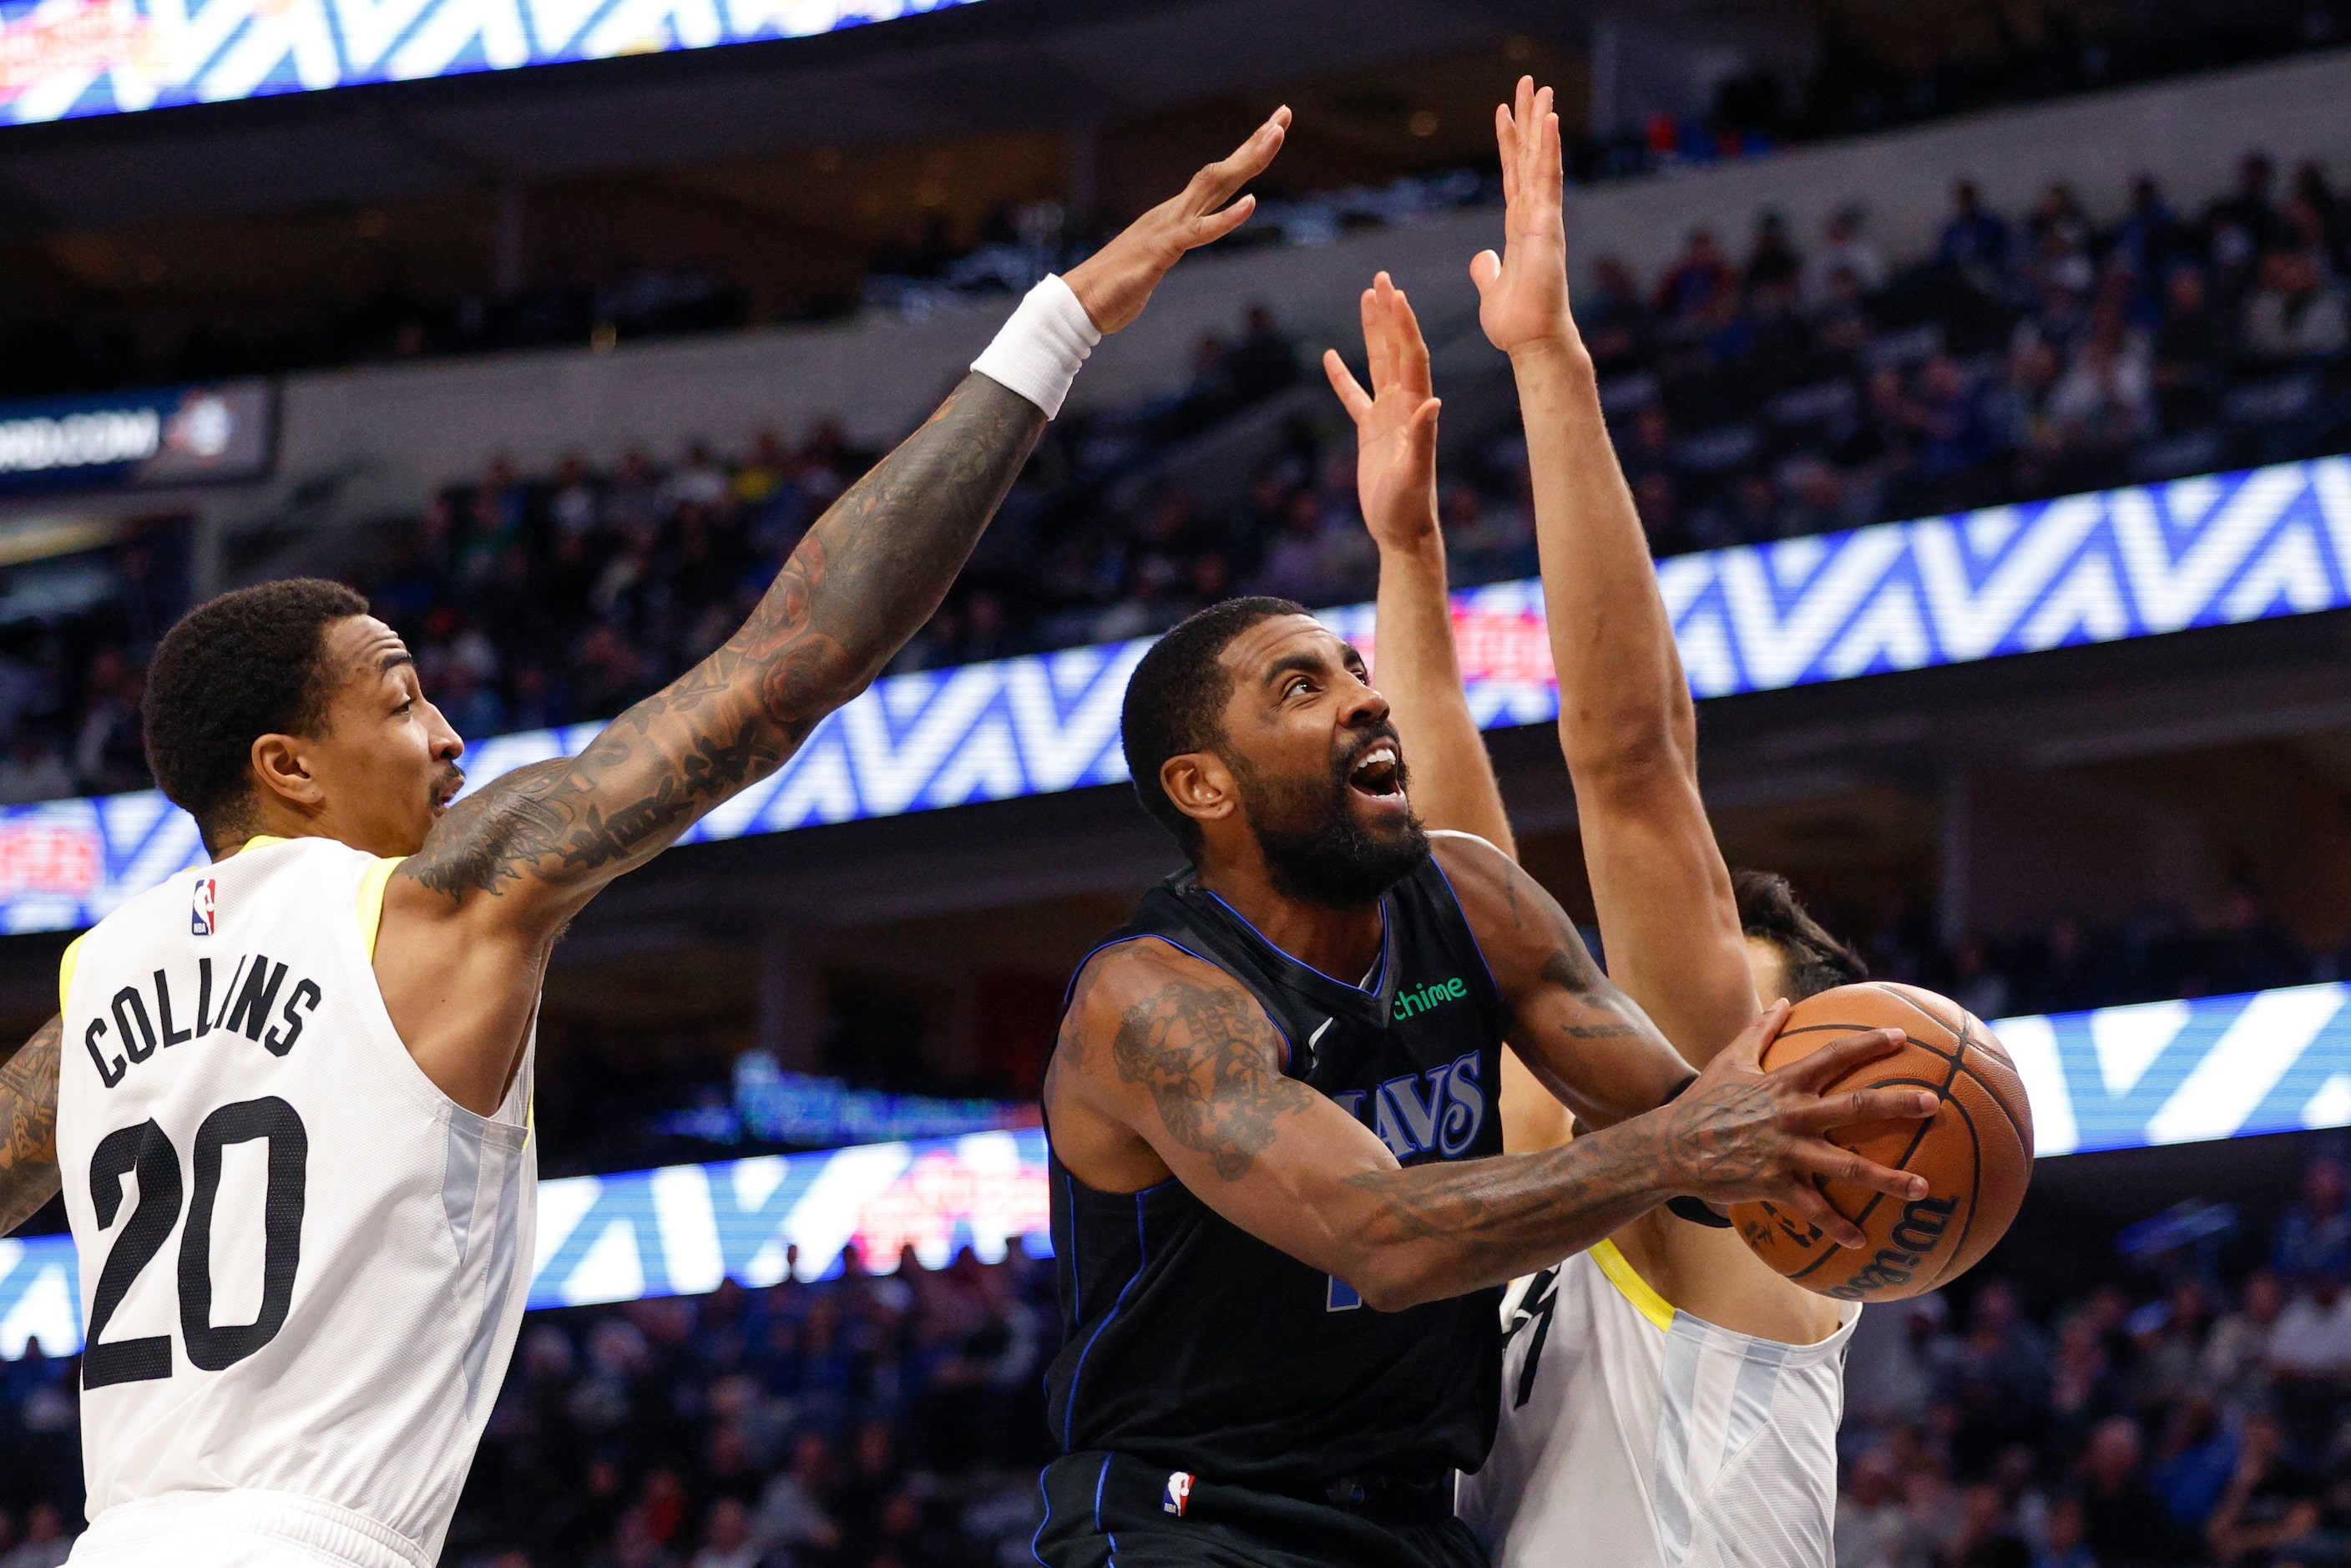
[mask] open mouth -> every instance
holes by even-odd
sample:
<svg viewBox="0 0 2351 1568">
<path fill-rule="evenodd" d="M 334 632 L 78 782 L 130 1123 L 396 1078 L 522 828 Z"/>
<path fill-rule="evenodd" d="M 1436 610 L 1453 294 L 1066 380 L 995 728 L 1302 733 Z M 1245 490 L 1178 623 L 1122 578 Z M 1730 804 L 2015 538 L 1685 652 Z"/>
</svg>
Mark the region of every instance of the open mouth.
<svg viewBox="0 0 2351 1568">
<path fill-rule="evenodd" d="M 1376 799 L 1399 799 L 1403 791 L 1403 776 L 1399 754 L 1394 742 L 1381 739 L 1369 747 L 1348 771 L 1347 781 L 1350 788 L 1358 793 Z"/>
<path fill-rule="evenodd" d="M 432 809 L 435 816 L 444 813 L 463 789 L 465 779 L 461 772 L 451 776 L 436 788 L 434 793 Z"/>
</svg>

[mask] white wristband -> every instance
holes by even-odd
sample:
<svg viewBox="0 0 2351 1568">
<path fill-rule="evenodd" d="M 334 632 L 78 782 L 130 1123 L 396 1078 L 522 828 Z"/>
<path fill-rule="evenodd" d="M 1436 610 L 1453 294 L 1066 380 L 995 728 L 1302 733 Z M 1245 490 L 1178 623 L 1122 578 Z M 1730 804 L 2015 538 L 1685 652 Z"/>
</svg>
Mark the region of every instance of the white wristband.
<svg viewBox="0 0 2351 1568">
<path fill-rule="evenodd" d="M 1050 275 L 1030 290 L 990 344 L 970 366 L 1040 407 L 1050 419 L 1057 415 L 1079 370 L 1102 335 L 1070 287 L 1059 275 Z"/>
</svg>

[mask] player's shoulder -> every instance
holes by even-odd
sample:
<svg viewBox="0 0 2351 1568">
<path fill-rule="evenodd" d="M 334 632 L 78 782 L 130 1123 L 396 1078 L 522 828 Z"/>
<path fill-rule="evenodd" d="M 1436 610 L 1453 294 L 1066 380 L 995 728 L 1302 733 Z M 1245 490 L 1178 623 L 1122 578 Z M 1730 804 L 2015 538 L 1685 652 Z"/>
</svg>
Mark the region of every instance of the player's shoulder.
<svg viewBox="0 0 2351 1568">
<path fill-rule="evenodd" d="M 1117 1023 L 1131 1009 L 1176 995 L 1200 994 L 1220 996 L 1229 993 L 1256 1005 L 1245 986 L 1225 970 L 1161 936 L 1145 934 L 1129 936 L 1099 947 L 1083 961 L 1071 988 L 1069 1016 L 1085 1025 Z"/>
<path fill-rule="evenodd" d="M 1506 948 L 1527 932 L 1539 888 L 1510 855 L 1491 841 L 1473 833 L 1440 830 L 1428 832 L 1431 852 L 1480 946 L 1498 944 Z"/>
<path fill-rule="evenodd" d="M 1481 835 L 1457 830 L 1433 829 L 1426 831 L 1432 856 L 1458 889 L 1465 877 L 1476 884 L 1501 886 L 1517 875 L 1523 875 L 1515 862 L 1503 850 Z"/>
</svg>

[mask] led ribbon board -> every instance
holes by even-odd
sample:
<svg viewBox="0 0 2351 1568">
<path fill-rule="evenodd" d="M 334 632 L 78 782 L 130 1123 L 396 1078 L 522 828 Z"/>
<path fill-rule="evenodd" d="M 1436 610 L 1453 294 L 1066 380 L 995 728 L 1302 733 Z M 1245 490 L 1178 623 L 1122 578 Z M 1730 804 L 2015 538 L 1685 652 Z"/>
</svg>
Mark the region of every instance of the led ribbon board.
<svg viewBox="0 0 2351 1568">
<path fill-rule="evenodd" d="M 0 0 L 0 124 L 22 123 L 619 56 L 799 37 L 966 4 L 973 0 Z"/>
<path fill-rule="evenodd" d="M 945 1266 L 964 1245 L 991 1262 L 1018 1237 L 1034 1256 L 1050 1252 L 1050 1201 L 1044 1134 L 1031 1128 L 915 1144 L 904 1143 L 542 1182 L 530 1307 L 545 1308 L 708 1291 L 727 1277 L 755 1288 L 778 1283 L 790 1265 L 802 1279 L 837 1273 L 842 1249 L 854 1243 L 873 1271 L 891 1272 L 907 1246 L 925 1268 Z M 2026 1081 L 2041 1157 L 2351 1124 L 2351 985 L 2330 983 L 2232 996 L 2003 1019 L 1992 1025 Z M 82 1320 L 77 1256 L 69 1237 L 0 1240 L 0 1357 L 20 1356 L 28 1335 L 54 1355 L 78 1350 Z"/>
<path fill-rule="evenodd" d="M 1709 697 L 2351 607 L 2351 459 L 2335 457 L 1668 559 L 1658 570 L 1694 694 Z M 1148 643 L 1139 640 L 885 678 L 820 726 L 787 768 L 719 808 L 685 836 L 699 842 L 1117 782 L 1127 777 L 1117 732 L 1123 685 Z M 0 932 L 83 927 L 202 855 L 193 823 L 152 792 L 0 809 Z M 1473 711 L 1487 728 L 1548 722 L 1558 706 L 1537 580 L 1479 588 L 1456 597 L 1456 626 Z M 477 782 L 522 764 L 580 751 L 601 726 L 580 725 L 491 739 L 467 757 Z M 1371 652 L 1373 605 L 1329 611 L 1329 623 Z"/>
</svg>

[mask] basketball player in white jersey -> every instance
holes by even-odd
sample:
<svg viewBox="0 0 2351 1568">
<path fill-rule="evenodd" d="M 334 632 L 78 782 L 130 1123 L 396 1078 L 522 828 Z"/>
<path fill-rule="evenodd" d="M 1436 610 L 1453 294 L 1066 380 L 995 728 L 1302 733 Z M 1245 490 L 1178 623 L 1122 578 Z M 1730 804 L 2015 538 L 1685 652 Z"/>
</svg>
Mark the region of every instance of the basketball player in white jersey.
<svg viewBox="0 0 2351 1568">
<path fill-rule="evenodd" d="M 549 955 L 567 922 L 612 878 L 649 859 L 737 790 L 772 772 L 932 614 L 1096 340 L 1133 320 L 1168 267 L 1248 218 L 1239 186 L 1269 163 L 1284 138 L 1287 110 L 1084 264 L 1040 286 L 935 416 L 819 519 L 739 633 L 690 673 L 617 719 L 579 756 L 516 769 L 457 805 L 462 743 L 422 692 L 411 653 L 355 593 L 303 580 L 236 591 L 193 611 L 162 641 L 145 706 L 150 758 L 163 791 L 195 817 L 215 863 L 179 873 L 111 914 L 68 953 L 60 1014 L 0 1071 L 0 1231 L 15 1227 L 63 1184 L 88 1315 L 81 1418 L 90 1526 L 72 1555 L 76 1564 L 314 1564 L 420 1568 L 435 1561 L 513 1343 L 530 1281 L 536 1163 L 528 1117 L 535 1019 Z"/>
<path fill-rule="evenodd" d="M 1660 1207 L 1586 1251 L 1515 1284 L 1504 1306 L 1508 1342 L 1499 1436 L 1486 1466 L 1461 1479 L 1458 1508 L 1503 1568 L 1590 1561 L 1621 1568 L 1830 1568 L 1844 1348 L 1858 1312 L 1785 1281 L 1726 1229 Z M 1797 997 L 1862 977 L 1858 960 L 1801 912 L 1778 879 L 1752 879 L 1744 888 L 1757 932 L 1751 939 L 1697 789 L 1695 715 L 1640 524 L 1605 432 L 1590 361 L 1567 308 L 1558 127 L 1549 94 L 1525 80 L 1498 119 L 1508 205 L 1507 253 L 1473 263 L 1485 330 L 1512 358 L 1527 435 L 1551 641 L 1560 685 L 1560 726 L 1610 974 L 1693 1064 L 1701 1066 L 1752 1020 L 1761 998 Z M 1425 347 L 1407 303 L 1383 274 L 1363 302 L 1374 390 L 1364 393 L 1333 354 L 1325 363 L 1359 430 L 1364 511 L 1381 549 L 1376 673 L 1416 768 L 1414 799 L 1428 825 L 1477 833 L 1511 851 L 1510 827 L 1458 672 L 1434 500 L 1436 413 Z M 1505 1066 L 1506 1140 L 1513 1153 L 1566 1142 L 1567 1113 L 1529 1073 Z"/>
</svg>

